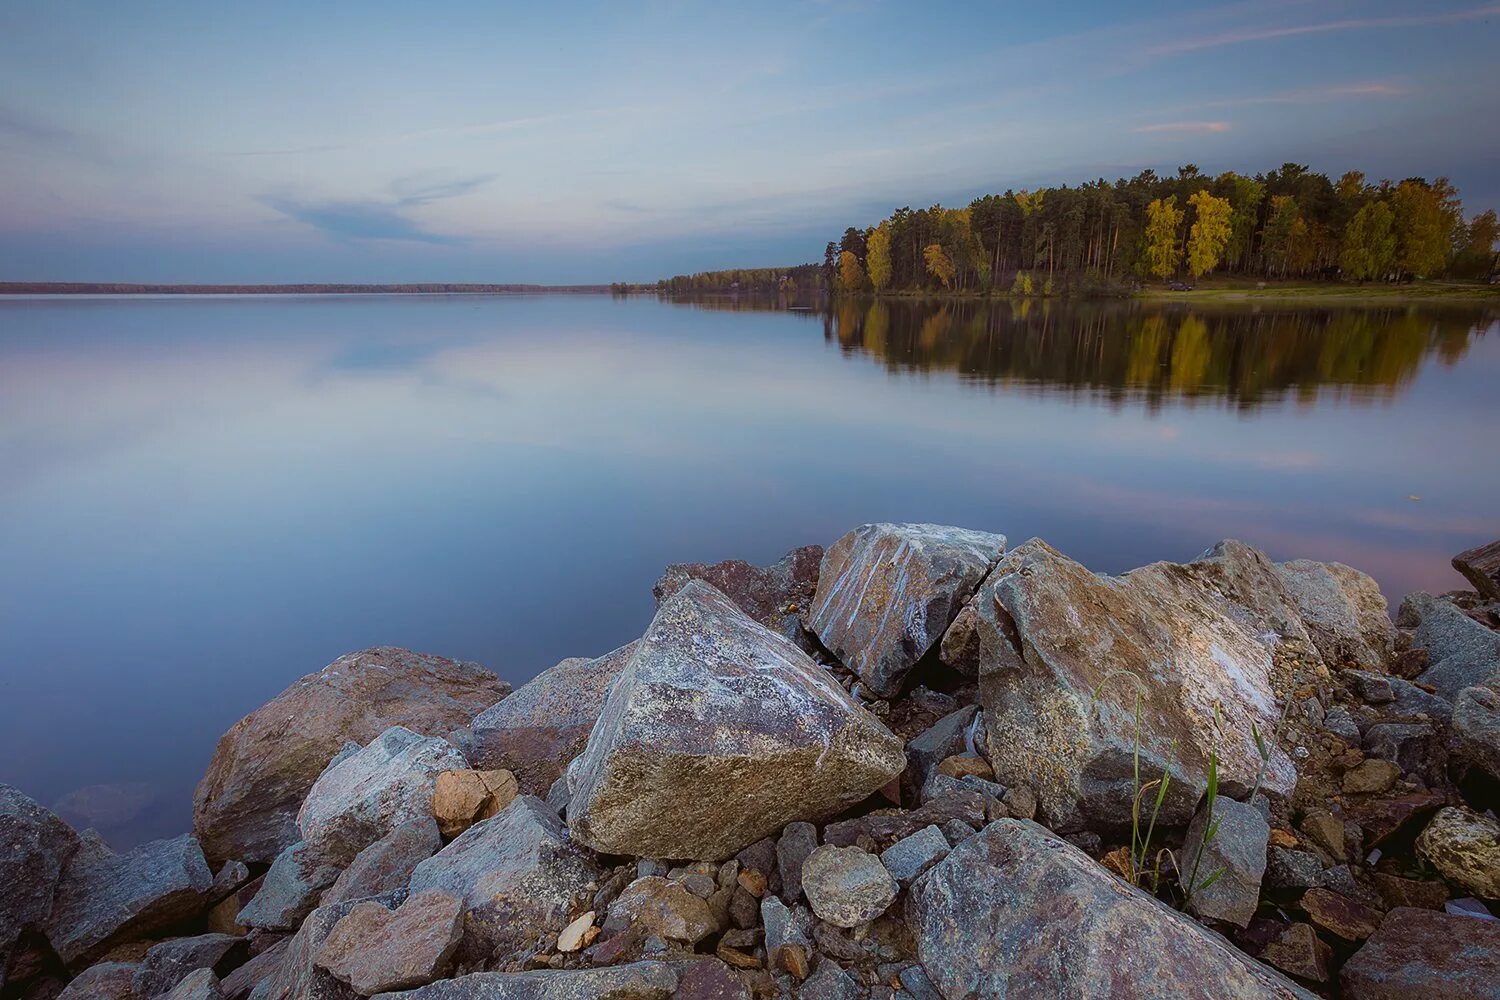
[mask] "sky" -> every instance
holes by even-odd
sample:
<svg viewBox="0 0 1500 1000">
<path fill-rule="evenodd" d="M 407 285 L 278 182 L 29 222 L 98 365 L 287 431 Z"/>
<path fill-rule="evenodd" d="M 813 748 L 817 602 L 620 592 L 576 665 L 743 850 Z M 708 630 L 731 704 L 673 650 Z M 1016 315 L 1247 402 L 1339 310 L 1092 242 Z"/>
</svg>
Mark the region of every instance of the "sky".
<svg viewBox="0 0 1500 1000">
<path fill-rule="evenodd" d="M 961 204 L 982 193 L 1197 166 L 1254 173 L 1291 160 L 1334 175 L 1359 168 L 1372 177 L 1449 176 L 1471 213 L 1500 204 L 1500 2 L 1307 0 L 1029 3 L 768 2 L 338 3 L 0 2 L 0 281 L 295 282 L 481 281 L 558 283 L 640 281 L 719 267 L 778 266 L 814 260 L 847 225 L 870 226 L 899 205 Z"/>
</svg>

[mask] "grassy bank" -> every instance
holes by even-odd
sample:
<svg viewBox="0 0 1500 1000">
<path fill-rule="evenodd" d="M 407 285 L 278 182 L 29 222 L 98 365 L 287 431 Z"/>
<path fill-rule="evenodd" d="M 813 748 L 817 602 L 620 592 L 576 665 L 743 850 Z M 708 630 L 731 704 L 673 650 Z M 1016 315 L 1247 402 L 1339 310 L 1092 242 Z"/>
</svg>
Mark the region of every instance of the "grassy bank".
<svg viewBox="0 0 1500 1000">
<path fill-rule="evenodd" d="M 1500 302 L 1500 286 L 1471 282 L 1434 280 L 1399 285 L 1316 282 L 1259 283 L 1242 281 L 1202 281 L 1191 291 L 1170 291 L 1160 286 L 1148 286 L 1133 294 L 1135 298 L 1156 301 L 1177 301 L 1207 303 L 1253 302 L 1302 302 L 1322 304 L 1340 304 L 1467 301 L 1484 302 Z"/>
</svg>

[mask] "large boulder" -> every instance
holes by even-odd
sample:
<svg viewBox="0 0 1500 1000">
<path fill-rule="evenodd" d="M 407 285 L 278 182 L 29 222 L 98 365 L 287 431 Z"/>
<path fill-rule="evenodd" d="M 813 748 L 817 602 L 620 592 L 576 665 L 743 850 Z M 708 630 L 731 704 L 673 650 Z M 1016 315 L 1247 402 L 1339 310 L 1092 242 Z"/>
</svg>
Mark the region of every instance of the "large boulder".
<svg viewBox="0 0 1500 1000">
<path fill-rule="evenodd" d="M 905 763 L 900 740 L 858 704 L 826 672 L 793 643 L 756 622 L 710 585 L 692 580 L 659 609 L 634 656 L 616 680 L 585 751 L 569 769 L 568 821 L 574 837 L 602 852 L 673 858 L 721 859 L 799 819 L 826 818 L 867 797 L 901 772 Z"/>
<path fill-rule="evenodd" d="M 1452 564 L 1471 584 L 1482 597 L 1491 601 L 1500 601 L 1500 538 L 1464 551 L 1453 557 Z"/>
<path fill-rule="evenodd" d="M 928 977 L 947 1000 L 987 997 L 1170 997 L 1219 999 L 1312 997 L 1185 916 L 1118 879 L 1077 849 L 1034 823 L 1003 818 L 963 841 L 938 865 L 914 883 L 906 915 L 915 935 L 919 959 Z"/>
<path fill-rule="evenodd" d="M 543 970 L 515 973 L 479 973 L 434 983 L 416 990 L 380 995 L 382 1000 L 535 1000 L 667 1000 L 676 993 L 681 977 L 672 965 L 662 962 L 639 962 L 607 968 Z"/>
<path fill-rule="evenodd" d="M 632 642 L 597 658 L 567 658 L 545 671 L 473 719 L 471 741 L 465 749 L 468 757 L 476 768 L 511 770 L 522 792 L 542 797 L 584 748 L 605 701 L 610 685 L 632 656 L 638 643 Z"/>
<path fill-rule="evenodd" d="M 369 745 L 332 763 L 311 787 L 298 815 L 298 825 L 308 846 L 321 856 L 346 864 L 360 851 L 410 820 L 431 814 L 433 791 L 440 772 L 468 767 L 461 753 L 441 738 L 425 737 L 398 725 L 377 736 Z"/>
<path fill-rule="evenodd" d="M 1500 823 L 1490 816 L 1477 813 L 1467 808 L 1450 806 L 1440 809 L 1417 838 L 1415 847 L 1418 854 L 1449 882 L 1477 896 L 1490 899 L 1500 898 Z"/>
<path fill-rule="evenodd" d="M 757 567 L 741 560 L 730 560 L 713 564 L 672 564 L 652 588 L 658 607 L 692 580 L 702 580 L 722 592 L 751 617 L 779 632 L 786 616 L 808 605 L 818 584 L 820 565 L 824 554 L 822 546 L 810 545 L 792 550 L 771 566 Z"/>
<path fill-rule="evenodd" d="M 1216 752 L 1223 792 L 1235 796 L 1251 789 L 1262 763 L 1251 725 L 1267 735 L 1275 730 L 1279 714 L 1271 682 L 1272 650 L 1207 596 L 1192 571 L 1172 563 L 1153 564 L 1115 578 L 1094 573 L 1035 538 L 1005 555 L 974 598 L 966 623 L 956 623 L 943 643 L 946 661 L 951 643 L 977 664 L 989 756 L 1001 785 L 1030 785 L 1047 825 L 1066 832 L 1086 826 L 1115 827 L 1129 822 L 1133 792 L 1136 697 L 1140 696 L 1140 750 L 1143 781 L 1172 776 L 1160 819 L 1163 824 L 1186 824 L 1206 787 L 1210 752 Z M 1263 786 L 1271 795 L 1289 794 L 1297 775 L 1288 755 L 1273 747 Z"/>
<path fill-rule="evenodd" d="M 1494 778 L 1500 779 L 1500 685 L 1492 682 L 1490 686 L 1475 686 L 1462 689 L 1455 700 L 1451 721 L 1454 750 L 1461 758 L 1478 766 Z"/>
<path fill-rule="evenodd" d="M 1500 635 L 1472 619 L 1451 601 L 1416 591 L 1405 598 L 1398 613 L 1398 624 L 1413 630 L 1412 645 L 1427 652 L 1427 668 L 1416 680 L 1432 687 L 1444 698 L 1453 701 L 1464 688 L 1500 681 Z"/>
<path fill-rule="evenodd" d="M 808 625 L 827 648 L 879 695 L 891 697 L 899 692 L 904 676 L 937 642 L 1005 549 L 1004 535 L 940 525 L 879 523 L 862 525 L 840 538 L 824 555 Z"/>
<path fill-rule="evenodd" d="M 322 670 L 299 679 L 271 701 L 242 719 L 222 737 L 195 794 L 194 827 L 209 858 L 216 863 L 233 858 L 254 863 L 269 863 L 281 850 L 302 838 L 296 826 L 297 811 L 314 782 L 347 742 L 367 743 L 397 724 L 423 735 L 442 735 L 468 725 L 474 716 L 510 693 L 508 684 L 477 665 L 385 646 L 345 655 Z"/>
<path fill-rule="evenodd" d="M 338 923 L 357 906 L 375 903 L 392 910 L 406 898 L 404 890 L 375 897 L 370 900 L 353 900 L 321 906 L 313 911 L 288 941 L 283 959 L 275 971 L 258 985 L 252 994 L 253 1000 L 357 1000 L 353 989 L 316 962 L 321 949 Z"/>
<path fill-rule="evenodd" d="M 65 963 L 72 964 L 98 957 L 116 943 L 139 938 L 202 912 L 214 881 L 195 836 L 185 835 L 174 839 L 149 842 L 122 854 L 114 854 L 101 842 L 85 843 L 74 855 L 60 881 L 45 933 L 53 948 Z"/>
<path fill-rule="evenodd" d="M 1500 1000 L 1500 922 L 1447 914 L 1419 908 L 1398 907 L 1391 910 L 1373 935 L 1343 967 L 1340 976 L 1344 997 L 1354 1000 Z"/>
<path fill-rule="evenodd" d="M 1366 574 L 1341 563 L 1306 560 L 1293 560 L 1276 565 L 1287 589 L 1297 600 L 1301 619 L 1323 659 L 1328 666 L 1349 665 L 1382 671 L 1392 657 L 1396 629 L 1388 616 L 1387 603 L 1375 581 Z"/>
<path fill-rule="evenodd" d="M 7 968 L 14 947 L 24 930 L 41 928 L 49 916 L 60 877 L 79 846 L 78 835 L 57 816 L 10 785 L 0 784 L 0 888 L 0 980 L 0 988 L 5 985 Z"/>
<path fill-rule="evenodd" d="M 1315 651 L 1316 647 L 1303 619 L 1298 597 L 1288 588 L 1286 578 L 1275 563 L 1260 550 L 1234 539 L 1225 539 L 1183 566 L 1211 594 L 1220 596 L 1219 608 L 1253 634 L 1297 643 L 1302 648 Z"/>
<path fill-rule="evenodd" d="M 801 877 L 803 890 L 813 911 L 821 920 L 842 928 L 854 928 L 873 920 L 885 912 L 896 899 L 900 887 L 879 858 L 858 848 L 823 845 L 813 850 L 802 866 Z"/>
<path fill-rule="evenodd" d="M 457 957 L 461 963 L 494 959 L 503 964 L 508 958 L 549 947 L 574 915 L 574 904 L 597 884 L 601 874 L 586 852 L 573 843 L 556 815 L 534 796 L 520 796 L 493 818 L 479 822 L 413 871 L 409 887 L 412 894 L 439 889 L 465 902 L 464 937 Z"/>
<path fill-rule="evenodd" d="M 336 923 L 316 955 L 315 963 L 364 996 L 422 986 L 445 974 L 462 935 L 463 904 L 455 897 L 435 890 L 414 894 L 394 911 L 372 901 L 359 902 Z"/>
<path fill-rule="evenodd" d="M 227 973 L 248 951 L 248 944 L 243 937 L 217 933 L 210 933 L 190 937 L 170 939 L 153 946 L 143 958 L 134 974 L 132 990 L 136 997 L 145 1000 L 167 993 L 194 971 L 204 969 Z"/>
</svg>

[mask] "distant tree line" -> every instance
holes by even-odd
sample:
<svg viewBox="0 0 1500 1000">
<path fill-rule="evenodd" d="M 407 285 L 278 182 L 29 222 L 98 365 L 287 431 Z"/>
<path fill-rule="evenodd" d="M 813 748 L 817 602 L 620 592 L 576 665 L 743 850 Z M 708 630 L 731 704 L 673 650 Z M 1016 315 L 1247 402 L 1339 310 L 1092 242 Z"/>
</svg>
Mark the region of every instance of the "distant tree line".
<svg viewBox="0 0 1500 1000">
<path fill-rule="evenodd" d="M 1161 280 L 1218 273 L 1278 279 L 1319 277 L 1358 281 L 1394 281 L 1438 277 L 1483 278 L 1495 268 L 1496 214 L 1492 209 L 1466 221 L 1456 189 L 1445 178 L 1368 182 L 1364 174 L 1353 170 L 1336 180 L 1289 162 L 1276 170 L 1251 177 L 1229 172 L 1213 177 L 1188 164 L 1167 178 L 1148 170 L 1128 179 L 984 195 L 962 208 L 899 209 L 872 228 L 848 228 L 841 239 L 827 244 L 822 268 L 824 287 L 846 292 L 939 291 L 1046 293 L 1058 285 L 1110 285 L 1141 278 Z"/>
<path fill-rule="evenodd" d="M 658 291 L 674 295 L 713 293 L 744 293 L 788 295 L 818 291 L 829 287 L 824 279 L 823 269 L 819 264 L 811 263 L 783 268 L 736 269 L 675 276 L 657 283 Z"/>
</svg>

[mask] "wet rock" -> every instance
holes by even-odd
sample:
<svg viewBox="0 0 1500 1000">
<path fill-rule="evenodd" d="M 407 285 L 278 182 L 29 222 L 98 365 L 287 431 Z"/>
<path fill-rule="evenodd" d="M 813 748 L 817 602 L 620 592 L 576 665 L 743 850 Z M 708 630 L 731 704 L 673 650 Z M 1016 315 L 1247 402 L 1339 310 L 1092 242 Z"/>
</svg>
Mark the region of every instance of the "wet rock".
<svg viewBox="0 0 1500 1000">
<path fill-rule="evenodd" d="M 386 1000 L 536 1000 L 668 1000 L 679 986 L 680 976 L 669 963 L 652 961 L 605 968 L 566 970 L 544 970 L 516 973 L 479 973 L 434 983 L 414 991 L 380 995 Z"/>
<path fill-rule="evenodd" d="M 1500 822 L 1463 807 L 1446 807 L 1439 810 L 1416 840 L 1416 852 L 1449 882 L 1483 898 L 1500 898 Z"/>
<path fill-rule="evenodd" d="M 563 777 L 567 765 L 582 752 L 604 704 L 610 685 L 633 655 L 638 643 L 634 641 L 597 658 L 566 658 L 473 719 L 472 740 L 466 755 L 476 767 L 512 770 L 523 793 L 544 797 L 555 782 Z"/>
<path fill-rule="evenodd" d="M 137 967 L 134 963 L 107 961 L 89 967 L 74 978 L 58 996 L 57 1000 L 136 1000 L 133 984 Z"/>
<path fill-rule="evenodd" d="M 659 876 L 648 876 L 631 882 L 610 906 L 603 928 L 606 933 L 617 933 L 630 927 L 647 936 L 655 935 L 664 939 L 694 945 L 709 935 L 722 929 L 706 901 L 682 886 Z"/>
<path fill-rule="evenodd" d="M 336 923 L 317 953 L 314 963 L 364 996 L 425 985 L 445 974 L 462 935 L 462 902 L 455 897 L 439 891 L 427 891 L 413 894 L 395 911 L 373 902 L 357 903 Z"/>
<path fill-rule="evenodd" d="M 340 874 L 339 867 L 330 863 L 307 844 L 299 842 L 284 850 L 272 864 L 253 899 L 237 914 L 236 923 L 246 927 L 270 930 L 295 930 L 312 910 L 318 906 L 324 890 L 333 884 Z"/>
<path fill-rule="evenodd" d="M 61 878 L 45 931 L 50 944 L 65 963 L 72 964 L 98 956 L 119 942 L 142 937 L 203 911 L 213 879 L 196 838 L 188 834 L 174 839 L 149 842 L 120 855 L 111 853 L 101 846 L 76 851 Z"/>
<path fill-rule="evenodd" d="M 467 768 L 467 763 L 457 749 L 438 737 L 425 737 L 398 725 L 383 732 L 365 747 L 331 764 L 311 787 L 298 815 L 298 824 L 309 847 L 323 857 L 347 864 L 357 853 L 409 820 L 430 814 L 436 777 L 443 771 Z"/>
<path fill-rule="evenodd" d="M 1388 615 L 1387 603 L 1374 580 L 1366 574 L 1340 563 L 1294 560 L 1277 564 L 1277 569 L 1289 593 L 1296 598 L 1300 617 L 1324 661 L 1331 666 L 1350 663 L 1366 669 L 1381 670 L 1392 656 L 1395 630 Z"/>
<path fill-rule="evenodd" d="M 840 538 L 825 554 L 809 624 L 827 649 L 883 698 L 898 694 L 905 675 L 928 650 L 934 648 L 970 596 L 1005 550 L 1005 536 L 935 524 L 865 524 Z M 950 662 L 961 667 L 962 657 Z"/>
<path fill-rule="evenodd" d="M 1428 1000 L 1497 1000 L 1500 996 L 1500 922 L 1452 916 L 1427 910 L 1403 907 L 1391 910 L 1370 940 L 1345 964 L 1339 976 L 1347 1000 L 1410 1000 L 1415 996 Z"/>
<path fill-rule="evenodd" d="M 223 1000 L 219 979 L 211 969 L 201 968 L 188 974 L 170 991 L 164 995 L 167 1000 Z"/>
<path fill-rule="evenodd" d="M 1183 915 L 1119 880 L 1072 846 L 1034 823 L 1006 819 L 993 823 L 955 848 L 947 858 L 915 883 L 906 909 L 923 969 L 945 997 L 1056 996 L 1169 996 L 1224 1000 L 1237 997 L 1305 997 L 1309 995 Z"/>
<path fill-rule="evenodd" d="M 818 845 L 818 834 L 815 825 L 803 821 L 797 821 L 786 825 L 776 845 L 776 860 L 782 883 L 781 898 L 790 905 L 796 903 L 802 894 L 801 869 L 807 857 Z"/>
<path fill-rule="evenodd" d="M 418 864 L 410 880 L 411 893 L 437 889 L 461 898 L 467 907 L 459 961 L 505 959 L 509 956 L 550 946 L 575 912 L 574 902 L 586 897 L 598 883 L 601 874 L 589 857 L 569 839 L 557 816 L 533 796 L 520 796 L 493 818 L 479 822 L 432 857 Z"/>
<path fill-rule="evenodd" d="M 1412 645 L 1427 652 L 1429 666 L 1416 680 L 1435 688 L 1438 694 L 1452 702 L 1465 687 L 1484 684 L 1500 670 L 1500 634 L 1476 622 L 1449 600 L 1419 592 L 1409 595 L 1403 602 L 1397 619 L 1404 627 L 1413 628 Z"/>
<path fill-rule="evenodd" d="M 873 920 L 886 911 L 899 893 L 899 886 L 877 857 L 858 848 L 823 845 L 812 852 L 804 864 L 802 872 L 803 889 L 814 912 L 819 918 L 838 927 L 853 928 Z"/>
<path fill-rule="evenodd" d="M 437 852 L 443 846 L 435 819 L 429 816 L 420 816 L 400 825 L 384 837 L 362 850 L 341 874 L 322 898 L 323 905 L 363 898 L 406 887 L 416 866 Z"/>
<path fill-rule="evenodd" d="M 891 781 L 906 765 L 901 744 L 873 715 L 858 706 L 822 667 L 785 639 L 757 624 L 710 586 L 693 580 L 661 607 L 631 661 L 617 679 L 583 755 L 569 767 L 568 823 L 574 837 L 599 851 L 640 856 L 719 859 L 797 819 L 814 820 L 837 813 Z"/>
<path fill-rule="evenodd" d="M 1343 791 L 1347 794 L 1379 794 L 1388 791 L 1400 777 L 1401 773 L 1400 767 L 1386 760 L 1376 759 L 1367 759 L 1345 773 L 1342 780 Z"/>
<path fill-rule="evenodd" d="M 443 838 L 455 837 L 478 821 L 495 815 L 518 795 L 518 783 L 513 773 L 507 770 L 483 770 L 462 769 L 443 771 L 437 774 L 432 797 L 432 814 L 436 818 Z"/>
<path fill-rule="evenodd" d="M 1330 979 L 1329 967 L 1332 955 L 1331 948 L 1318 937 L 1313 927 L 1306 923 L 1294 923 L 1287 927 L 1277 938 L 1266 945 L 1259 955 L 1260 959 L 1278 969 L 1300 979 L 1318 983 L 1325 983 Z"/>
<path fill-rule="evenodd" d="M 820 564 L 824 554 L 821 546 L 811 545 L 792 550 L 770 567 L 757 567 L 740 560 L 730 560 L 714 564 L 676 564 L 668 566 L 664 574 L 652 588 L 658 607 L 693 580 L 702 580 L 720 591 L 752 618 L 777 631 L 789 606 L 804 608 L 811 602 L 817 586 Z"/>
<path fill-rule="evenodd" d="M 1452 717 L 1452 732 L 1455 752 L 1460 757 L 1484 770 L 1493 778 L 1500 779 L 1500 692 L 1492 687 L 1475 686 L 1463 689 L 1457 696 Z"/>
<path fill-rule="evenodd" d="M 871 994 L 856 980 L 834 962 L 823 958 L 798 990 L 798 1000 L 869 1000 Z"/>
<path fill-rule="evenodd" d="M 440 735 L 469 724 L 473 716 L 507 695 L 510 686 L 477 665 L 386 647 L 345 655 L 321 671 L 301 678 L 270 702 L 238 722 L 220 740 L 205 775 L 195 793 L 194 826 L 208 856 L 216 862 L 236 858 L 253 863 L 269 863 L 282 849 L 303 838 L 296 825 L 297 810 L 318 776 L 347 742 L 368 743 L 395 724 L 423 735 Z"/>
<path fill-rule="evenodd" d="M 1197 872 L 1197 884 L 1201 886 L 1216 872 L 1222 873 L 1210 884 L 1193 892 L 1187 908 L 1198 918 L 1221 921 L 1245 927 L 1254 915 L 1259 903 L 1260 889 L 1267 862 L 1267 848 L 1270 830 L 1265 818 L 1256 807 L 1230 799 L 1217 797 L 1211 818 L 1206 807 L 1200 808 L 1187 830 L 1183 854 L 1185 872 Z M 1217 823 L 1217 832 L 1205 847 L 1201 842 L 1210 823 Z"/>
<path fill-rule="evenodd" d="M 284 958 L 273 974 L 256 987 L 251 1000 L 353 1000 L 357 996 L 350 987 L 316 964 L 318 954 L 336 925 L 356 906 L 371 902 L 390 908 L 397 906 L 406 896 L 405 891 L 376 896 L 372 901 L 349 901 L 323 906 L 313 911 L 287 943 Z"/>
<path fill-rule="evenodd" d="M 242 937 L 212 933 L 165 941 L 151 948 L 140 963 L 134 976 L 132 987 L 134 994 L 142 1000 L 148 1000 L 170 991 L 190 973 L 199 969 L 208 969 L 226 973 L 248 953 L 248 944 Z"/>
<path fill-rule="evenodd" d="M 220 986 L 226 1000 L 245 1000 L 261 983 L 267 981 L 280 967 L 291 943 L 291 935 L 278 941 L 223 977 Z"/>
<path fill-rule="evenodd" d="M 5 888 L 0 894 L 0 988 L 6 984 L 6 970 L 22 932 L 43 927 L 50 912 L 60 877 L 79 846 L 77 834 L 58 817 L 10 785 L 0 784 L 0 885 Z"/>
<path fill-rule="evenodd" d="M 908 886 L 918 877 L 943 859 L 950 850 L 948 840 L 936 825 L 929 825 L 897 842 L 880 853 L 880 862 L 902 887 Z"/>
<path fill-rule="evenodd" d="M 1464 551 L 1453 557 L 1452 564 L 1470 583 L 1481 596 L 1492 601 L 1500 601 L 1500 539 Z"/>
<path fill-rule="evenodd" d="M 972 649 L 981 662 L 980 688 L 989 758 L 1002 785 L 1026 784 L 1035 792 L 1041 817 L 1053 828 L 1068 831 L 1091 825 L 1114 827 L 1129 818 L 1133 792 L 1136 684 L 1125 672 L 1138 678 L 1142 702 L 1142 772 L 1144 781 L 1171 772 L 1171 788 L 1161 814 L 1163 824 L 1187 823 L 1206 787 L 1209 750 L 1217 750 L 1223 794 L 1247 794 L 1262 763 L 1250 727 L 1273 732 L 1280 712 L 1270 684 L 1271 657 L 1267 647 L 1219 608 L 1187 570 L 1174 564 L 1152 564 L 1118 578 L 1096 575 L 1037 539 L 1006 554 L 969 605 L 974 615 Z M 1275 748 L 1263 788 L 1270 795 L 1285 795 L 1295 783 L 1295 770 L 1286 754 Z M 1215 704 L 1222 707 L 1221 726 L 1215 727 Z"/>
<path fill-rule="evenodd" d="M 1325 888 L 1312 888 L 1303 895 L 1300 905 L 1313 925 L 1347 941 L 1360 941 L 1373 934 L 1380 922 L 1381 916 L 1379 911 L 1344 895 Z"/>
</svg>

